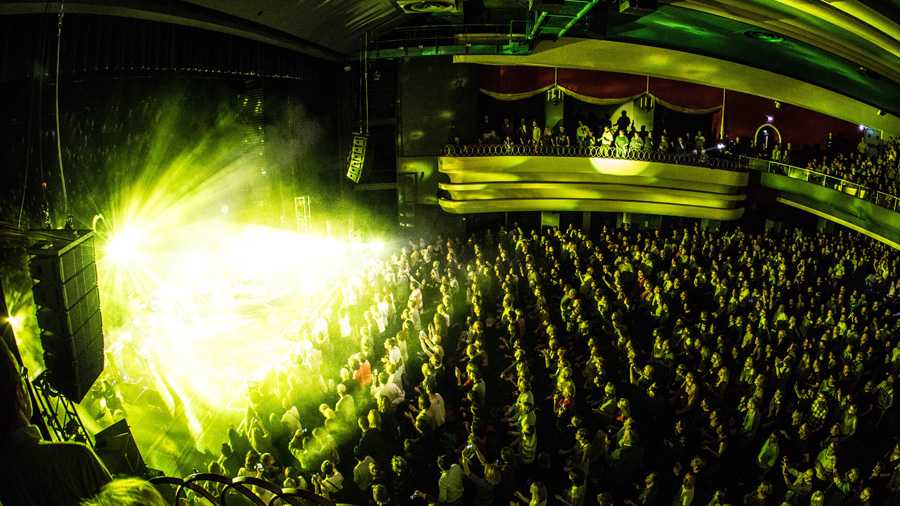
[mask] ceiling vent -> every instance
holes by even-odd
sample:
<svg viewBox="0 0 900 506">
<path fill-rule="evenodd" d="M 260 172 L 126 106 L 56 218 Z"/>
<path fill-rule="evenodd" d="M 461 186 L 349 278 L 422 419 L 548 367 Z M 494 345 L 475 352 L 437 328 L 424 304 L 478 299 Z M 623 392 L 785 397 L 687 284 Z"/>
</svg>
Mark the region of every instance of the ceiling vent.
<svg viewBox="0 0 900 506">
<path fill-rule="evenodd" d="M 396 0 L 398 6 L 404 13 L 411 14 L 456 13 L 459 11 L 458 4 L 458 0 Z"/>
<path fill-rule="evenodd" d="M 754 30 L 745 32 L 745 35 L 750 38 L 759 41 L 769 43 L 776 44 L 784 42 L 784 38 L 777 34 L 770 32 Z"/>
</svg>

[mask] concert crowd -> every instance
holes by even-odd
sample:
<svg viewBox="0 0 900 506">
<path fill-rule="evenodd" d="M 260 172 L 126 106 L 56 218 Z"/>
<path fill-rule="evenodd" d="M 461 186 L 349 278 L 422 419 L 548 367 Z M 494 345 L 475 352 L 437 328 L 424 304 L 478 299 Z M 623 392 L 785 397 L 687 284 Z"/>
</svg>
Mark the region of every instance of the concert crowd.
<svg viewBox="0 0 900 506">
<path fill-rule="evenodd" d="M 317 353 L 342 360 L 338 375 L 328 378 L 329 368 L 302 375 L 293 370 L 277 370 L 250 390 L 250 406 L 242 424 L 231 431 L 210 471 L 233 476 L 257 476 L 284 487 L 311 489 L 336 501 L 357 504 L 679 505 L 892 504 L 900 499 L 900 424 L 894 400 L 895 377 L 900 368 L 900 283 L 897 251 L 860 235 L 789 230 L 757 234 L 730 227 L 708 229 L 697 226 L 667 230 L 605 229 L 593 240 L 577 229 L 528 231 L 513 227 L 468 238 L 413 242 L 358 282 L 347 286 L 313 342 Z M 300 392 L 303 382 L 319 383 L 323 395 L 314 402 Z"/>
</svg>

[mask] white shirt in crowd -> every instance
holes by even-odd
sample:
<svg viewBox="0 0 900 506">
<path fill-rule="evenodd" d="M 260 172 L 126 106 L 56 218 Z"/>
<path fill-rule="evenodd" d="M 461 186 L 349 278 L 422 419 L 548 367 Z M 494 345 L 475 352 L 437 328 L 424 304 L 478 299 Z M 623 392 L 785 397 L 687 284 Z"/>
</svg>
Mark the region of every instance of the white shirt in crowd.
<svg viewBox="0 0 900 506">
<path fill-rule="evenodd" d="M 464 491 L 463 472 L 461 468 L 458 464 L 454 464 L 446 471 L 442 472 L 439 481 L 439 503 L 454 503 L 462 498 Z"/>
<path fill-rule="evenodd" d="M 430 405 L 428 414 L 434 422 L 435 428 L 438 428 L 444 425 L 446 417 L 446 411 L 444 401 L 442 397 L 439 393 L 435 392 L 429 395 Z"/>
<path fill-rule="evenodd" d="M 387 398 L 390 403 L 395 406 L 404 400 L 404 393 L 402 389 L 394 383 L 390 382 L 390 381 L 378 387 L 375 393 L 376 398 L 384 396 L 383 397 Z"/>
</svg>

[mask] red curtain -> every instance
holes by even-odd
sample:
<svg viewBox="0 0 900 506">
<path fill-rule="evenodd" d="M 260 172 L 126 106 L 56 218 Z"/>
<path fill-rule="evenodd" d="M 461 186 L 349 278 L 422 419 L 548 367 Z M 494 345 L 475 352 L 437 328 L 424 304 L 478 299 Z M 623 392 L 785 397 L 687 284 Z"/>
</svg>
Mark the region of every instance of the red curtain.
<svg viewBox="0 0 900 506">
<path fill-rule="evenodd" d="M 480 74 L 480 89 L 499 95 L 505 94 L 516 95 L 544 88 L 553 84 L 555 69 L 542 67 L 512 66 L 482 66 Z"/>
<path fill-rule="evenodd" d="M 649 92 L 660 100 L 688 110 L 709 110 L 721 107 L 723 100 L 723 89 L 696 84 L 660 78 L 650 77 Z"/>
<path fill-rule="evenodd" d="M 803 145 L 813 145 L 822 144 L 828 133 L 832 132 L 835 138 L 858 139 L 859 133 L 858 125 L 799 107 L 782 103 L 777 107 L 775 100 L 729 90 L 726 95 L 725 120 L 726 135 L 731 138 L 738 137 L 749 139 L 753 137 L 760 126 L 769 122 L 769 116 L 772 120 L 771 124 L 779 131 L 783 143 L 791 142 L 795 150 Z"/>
<path fill-rule="evenodd" d="M 656 98 L 659 104 L 686 113 L 711 113 L 722 106 L 722 90 L 717 88 L 639 75 L 578 69 L 558 69 L 542 67 L 502 66 L 481 66 L 481 92 L 500 100 L 519 100 L 541 93 L 556 84 L 562 91 L 576 99 L 592 103 L 611 104 L 627 101 L 648 92 Z"/>
<path fill-rule="evenodd" d="M 578 94 L 596 98 L 627 98 L 644 93 L 647 87 L 646 76 L 597 71 L 573 69 L 559 69 L 557 75 L 560 86 Z"/>
</svg>

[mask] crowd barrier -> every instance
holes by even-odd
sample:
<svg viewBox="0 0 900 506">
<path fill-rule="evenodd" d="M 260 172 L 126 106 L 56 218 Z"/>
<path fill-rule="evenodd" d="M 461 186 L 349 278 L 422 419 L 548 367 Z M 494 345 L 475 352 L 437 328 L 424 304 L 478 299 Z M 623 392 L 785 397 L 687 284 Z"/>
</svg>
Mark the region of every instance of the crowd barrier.
<svg viewBox="0 0 900 506">
<path fill-rule="evenodd" d="M 233 505 L 274 506 L 339 506 L 332 501 L 309 491 L 289 488 L 280 488 L 270 482 L 254 477 L 240 477 L 232 479 L 222 475 L 211 473 L 195 473 L 184 478 L 164 476 L 151 478 L 150 482 L 159 488 L 174 506 L 180 506 L 185 504 L 223 506 Z"/>
</svg>

